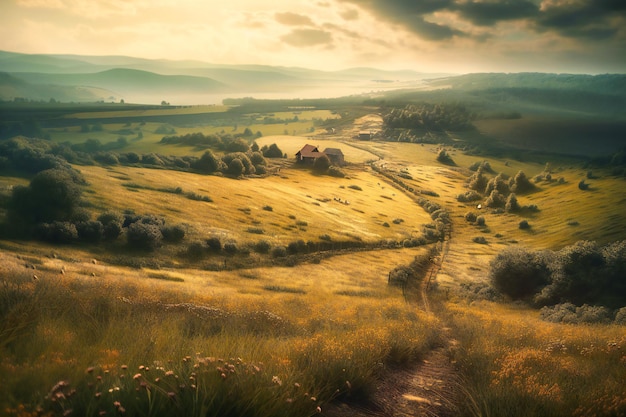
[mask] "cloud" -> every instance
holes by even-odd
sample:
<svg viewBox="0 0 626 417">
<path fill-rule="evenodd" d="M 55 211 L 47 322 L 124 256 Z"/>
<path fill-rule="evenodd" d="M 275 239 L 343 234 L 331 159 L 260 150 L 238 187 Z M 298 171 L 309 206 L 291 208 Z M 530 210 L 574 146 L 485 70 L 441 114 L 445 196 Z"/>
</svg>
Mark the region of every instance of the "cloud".
<svg viewBox="0 0 626 417">
<path fill-rule="evenodd" d="M 275 17 L 276 21 L 284 25 L 295 26 L 315 26 L 312 20 L 307 16 L 295 13 L 289 12 L 285 12 L 283 13 L 275 13 Z"/>
<path fill-rule="evenodd" d="M 349 21 L 358 19 L 359 15 L 358 11 L 355 9 L 349 9 L 340 13 L 340 16 L 345 20 Z"/>
<path fill-rule="evenodd" d="M 601 40 L 614 37 L 626 23 L 626 2 L 619 0 L 545 0 L 541 3 L 539 15 L 534 24 L 537 31 L 554 31 L 564 36 L 576 38 L 583 38 L 591 40 Z"/>
<path fill-rule="evenodd" d="M 490 26 L 502 21 L 515 20 L 537 16 L 539 9 L 538 5 L 530 1 L 524 0 L 504 0 L 502 1 L 465 1 L 454 6 L 453 9 L 458 11 L 462 17 L 479 26 Z"/>
<path fill-rule="evenodd" d="M 332 46 L 333 39 L 331 33 L 323 30 L 313 29 L 294 29 L 288 34 L 281 37 L 284 42 L 292 46 L 299 47 L 307 47 L 321 45 L 325 45 Z"/>
</svg>

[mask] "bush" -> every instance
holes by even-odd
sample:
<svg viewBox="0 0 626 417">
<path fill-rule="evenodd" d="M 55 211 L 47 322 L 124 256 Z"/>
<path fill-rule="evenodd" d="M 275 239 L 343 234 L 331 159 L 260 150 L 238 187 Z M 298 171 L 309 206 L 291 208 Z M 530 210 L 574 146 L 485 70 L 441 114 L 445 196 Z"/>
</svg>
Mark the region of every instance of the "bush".
<svg viewBox="0 0 626 417">
<path fill-rule="evenodd" d="M 480 200 L 483 198 L 481 194 L 474 190 L 470 190 L 462 194 L 457 195 L 457 201 L 462 202 L 471 202 Z"/>
<path fill-rule="evenodd" d="M 212 237 L 208 239 L 207 239 L 206 243 L 210 251 L 217 253 L 221 251 L 222 247 L 221 241 L 220 241 L 219 237 Z"/>
<path fill-rule="evenodd" d="M 615 323 L 618 324 L 622 325 L 626 325 L 626 307 L 622 307 L 616 311 L 615 318 Z"/>
<path fill-rule="evenodd" d="M 48 242 L 62 244 L 68 244 L 74 241 L 78 238 L 78 233 L 75 225 L 69 222 L 64 222 L 56 221 L 52 223 L 42 223 L 37 226 L 36 233 L 39 238 Z"/>
<path fill-rule="evenodd" d="M 276 258 L 280 258 L 288 256 L 287 255 L 287 249 L 283 246 L 278 246 L 274 248 L 271 253 L 272 257 Z"/>
<path fill-rule="evenodd" d="M 186 253 L 187 256 L 193 259 L 199 259 L 203 257 L 206 251 L 206 249 L 201 242 L 192 242 L 187 246 Z"/>
<path fill-rule="evenodd" d="M 228 242 L 224 244 L 223 250 L 229 255 L 233 255 L 237 253 L 238 252 L 238 248 L 235 242 Z"/>
<path fill-rule="evenodd" d="M 192 164 L 192 168 L 202 173 L 212 173 L 223 170 L 224 165 L 209 149 L 196 161 Z"/>
<path fill-rule="evenodd" d="M 269 242 L 265 240 L 262 240 L 257 242 L 254 246 L 254 250 L 258 253 L 262 254 L 266 254 L 270 252 L 271 246 Z"/>
<path fill-rule="evenodd" d="M 104 233 L 104 228 L 103 224 L 99 221 L 84 221 L 76 224 L 77 234 L 78 232 L 78 238 L 84 241 L 94 243 L 98 242 L 103 239 Z"/>
<path fill-rule="evenodd" d="M 268 147 L 264 146 L 261 150 L 262 153 L 264 157 L 269 158 L 281 158 L 283 157 L 283 153 L 278 146 L 274 143 Z"/>
<path fill-rule="evenodd" d="M 456 165 L 448 153 L 445 149 L 441 149 L 438 154 L 437 157 L 437 161 L 444 164 L 449 165 Z"/>
<path fill-rule="evenodd" d="M 97 220 L 103 224 L 103 236 L 105 240 L 114 240 L 118 238 L 121 233 L 124 222 L 124 217 L 120 213 L 112 212 L 107 212 L 98 216 Z"/>
<path fill-rule="evenodd" d="M 506 200 L 504 196 L 498 191 L 494 189 L 495 190 L 492 190 L 488 197 L 485 201 L 485 203 L 484 203 L 486 207 L 495 208 L 501 208 L 505 206 L 506 202 Z"/>
<path fill-rule="evenodd" d="M 469 223 L 473 223 L 477 220 L 477 216 L 476 214 L 472 212 L 467 212 L 464 217 L 466 221 L 471 222 Z"/>
<path fill-rule="evenodd" d="M 166 226 L 161 229 L 162 234 L 165 241 L 173 243 L 177 243 L 183 240 L 185 236 L 185 228 L 181 225 L 174 225 L 172 226 Z"/>
<path fill-rule="evenodd" d="M 482 173 L 481 171 L 477 171 L 477 172 L 471 175 L 468 181 L 468 188 L 476 191 L 480 193 L 484 192 L 486 188 L 488 180 Z"/>
<path fill-rule="evenodd" d="M 44 222 L 63 221 L 70 219 L 73 213 L 78 207 L 82 190 L 80 189 L 79 184 L 82 180 L 78 173 L 72 170 L 57 168 L 38 172 L 27 187 L 21 186 L 14 187 L 10 203 L 8 208 L 10 217 L 20 219 L 32 224 Z"/>
<path fill-rule="evenodd" d="M 522 230 L 527 230 L 531 228 L 531 227 L 527 220 L 522 220 L 521 222 L 520 220 L 518 227 Z"/>
<path fill-rule="evenodd" d="M 493 190 L 497 190 L 500 194 L 504 195 L 508 195 L 510 191 L 509 185 L 501 173 L 488 181 L 485 190 L 485 194 L 490 194 Z"/>
<path fill-rule="evenodd" d="M 520 170 L 510 181 L 510 188 L 512 192 L 519 193 L 524 193 L 532 191 L 535 189 L 535 185 L 527 178 L 523 171 Z"/>
<path fill-rule="evenodd" d="M 477 236 L 479 237 L 475 237 L 471 240 L 475 243 L 482 244 L 488 244 L 488 243 L 487 239 L 483 236 Z"/>
<path fill-rule="evenodd" d="M 476 225 L 481 227 L 485 226 L 486 222 L 484 216 L 478 216 L 476 219 Z"/>
<path fill-rule="evenodd" d="M 511 193 L 508 197 L 505 206 L 505 211 L 510 212 L 515 212 L 520 210 L 520 206 L 517 200 L 515 193 Z"/>
<path fill-rule="evenodd" d="M 606 307 L 585 305 L 578 307 L 571 303 L 562 303 L 550 307 L 546 306 L 541 309 L 540 316 L 545 321 L 557 323 L 567 323 L 574 324 L 585 323 L 589 324 L 598 323 L 609 323 L 611 320 L 611 313 Z"/>
<path fill-rule="evenodd" d="M 330 160 L 326 155 L 321 155 L 323 156 L 318 157 L 315 161 L 312 168 L 315 173 L 322 174 L 327 172 L 331 165 L 331 161 Z"/>
<path fill-rule="evenodd" d="M 128 226 L 126 236 L 128 245 L 136 249 L 151 250 L 156 249 L 160 244 L 163 237 L 160 227 L 154 224 L 139 222 L 134 222 Z"/>
<path fill-rule="evenodd" d="M 550 276 L 547 253 L 539 252 L 532 252 L 522 248 L 517 247 L 513 247 L 504 250 L 500 253 L 491 261 L 490 266 L 489 278 L 491 283 L 497 290 L 515 300 L 524 299 L 530 299 L 535 293 L 549 282 Z"/>
<path fill-rule="evenodd" d="M 243 164 L 241 160 L 239 159 L 233 159 L 228 165 L 228 167 L 226 171 L 226 173 L 234 177 L 238 177 L 243 175 L 245 169 Z"/>
</svg>

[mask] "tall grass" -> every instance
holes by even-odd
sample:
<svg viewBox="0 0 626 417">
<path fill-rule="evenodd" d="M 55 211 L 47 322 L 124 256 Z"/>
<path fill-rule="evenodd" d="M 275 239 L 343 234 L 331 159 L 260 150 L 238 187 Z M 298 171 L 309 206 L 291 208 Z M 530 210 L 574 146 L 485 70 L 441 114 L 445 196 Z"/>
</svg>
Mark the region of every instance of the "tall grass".
<svg viewBox="0 0 626 417">
<path fill-rule="evenodd" d="M 459 304 L 449 305 L 450 316 L 460 342 L 456 357 L 466 380 L 466 390 L 472 402 L 466 416 L 617 416 L 626 414 L 626 359 L 624 352 L 626 337 L 623 327 L 606 325 L 569 325 L 548 323 L 540 321 L 536 312 L 521 308 L 512 308 L 484 302 L 470 307 Z"/>
<path fill-rule="evenodd" d="M 417 312 L 402 301 L 400 293 L 393 289 L 382 293 L 381 286 L 370 288 L 378 297 L 352 297 L 333 294 L 337 287 L 329 281 L 305 293 L 265 291 L 260 294 L 211 295 L 190 283 L 118 278 L 113 274 L 96 278 L 72 271 L 62 274 L 46 269 L 50 262 L 44 261 L 34 280 L 31 271 L 10 256 L 2 256 L 6 266 L 1 271 L 0 316 L 2 337 L 0 369 L 0 408 L 10 415 L 27 415 L 38 410 L 43 414 L 92 416 L 100 413 L 145 416 L 163 415 L 198 416 L 303 416 L 317 414 L 332 400 L 345 398 L 367 400 L 381 373 L 391 364 L 407 364 L 415 361 L 438 340 L 437 321 L 431 316 Z"/>
</svg>

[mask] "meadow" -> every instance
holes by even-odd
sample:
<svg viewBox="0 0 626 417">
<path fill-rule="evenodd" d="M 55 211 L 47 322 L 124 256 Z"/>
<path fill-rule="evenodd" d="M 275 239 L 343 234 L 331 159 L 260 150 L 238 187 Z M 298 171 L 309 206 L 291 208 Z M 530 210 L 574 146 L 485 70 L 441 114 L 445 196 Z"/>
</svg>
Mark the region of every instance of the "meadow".
<svg viewBox="0 0 626 417">
<path fill-rule="evenodd" d="M 522 160 L 464 152 L 462 147 L 445 146 L 453 164 L 437 161 L 442 145 L 354 140 L 363 125 L 375 130 L 381 116 L 372 113 L 331 134 L 313 119 L 333 119 L 333 111 L 298 111 L 298 122 L 245 125 L 264 134 L 255 140 L 259 146 L 277 144 L 287 157 L 269 161 L 267 175 L 240 178 L 130 165 L 75 165 L 86 181 L 82 208 L 92 218 L 109 211 L 161 216 L 167 225 L 181 225 L 186 232 L 183 242 L 166 243 L 152 251 L 134 249 L 121 238 L 111 243 L 58 245 L 19 239 L 0 240 L 0 414 L 11 416 L 61 415 L 300 416 L 384 415 L 374 399 L 397 392 L 379 391 L 388 376 L 424 368 L 435 350 L 444 356 L 451 383 L 462 394 L 455 406 L 461 416 L 617 416 L 626 413 L 624 326 L 615 323 L 577 324 L 546 323 L 535 308 L 494 296 L 489 290 L 489 262 L 504 249 L 515 246 L 556 250 L 585 238 L 605 244 L 626 237 L 626 214 L 622 211 L 624 179 L 603 168 L 593 171 L 568 155 L 540 154 Z M 538 209 L 509 213 L 459 201 L 458 196 L 466 191 L 472 165 L 484 161 L 509 178 L 523 170 L 536 187 L 518 196 L 521 205 L 535 205 Z M 130 142 L 123 152 L 156 152 L 167 155 L 201 155 L 205 149 L 160 144 L 159 122 L 103 123 L 102 130 L 83 132 L 80 126 L 48 129 L 53 142 L 116 141 L 119 129 L 141 129 L 142 139 Z M 316 174 L 308 168 L 293 165 L 293 156 L 305 143 L 342 149 L 348 162 L 342 178 Z M 424 291 L 430 303 L 400 286 L 389 285 L 392 273 L 417 261 L 436 266 L 437 275 Z M 237 250 L 190 257 L 189 248 L 217 237 Z M 176 133 L 243 131 L 244 125 L 175 126 Z M 418 240 L 436 225 L 438 216 L 450 218 L 450 234 L 434 240 Z M 12 186 L 28 184 L 28 179 L 18 174 L 0 177 L 3 199 L 8 200 Z M 434 401 L 400 394 L 399 398 L 413 398 L 415 416 L 419 405 L 435 416 L 442 411 Z M 413 271 L 409 278 L 420 289 L 428 271 Z M 283 257 L 275 257 L 270 249 L 291 247 L 301 248 Z M 468 211 L 484 217 L 483 225 L 466 221 Z M 277 120 L 294 116 L 294 112 L 272 113 Z M 452 133 L 455 142 L 467 139 L 463 133 Z M 519 228 L 521 219 L 532 225 L 527 231 Z M 583 179 L 591 185 L 586 191 L 577 186 Z M 268 247 L 263 252 L 256 249 L 261 241 Z M 102 113 L 103 120 L 120 115 Z M 548 169 L 554 180 L 544 179 Z M 100 117 L 90 114 L 89 124 Z"/>
</svg>

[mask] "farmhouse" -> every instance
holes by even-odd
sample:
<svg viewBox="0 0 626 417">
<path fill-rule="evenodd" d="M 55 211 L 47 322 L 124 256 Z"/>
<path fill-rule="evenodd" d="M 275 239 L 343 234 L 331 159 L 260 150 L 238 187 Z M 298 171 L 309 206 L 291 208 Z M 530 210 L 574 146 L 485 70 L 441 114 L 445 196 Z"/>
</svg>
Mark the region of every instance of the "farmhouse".
<svg viewBox="0 0 626 417">
<path fill-rule="evenodd" d="M 323 153 L 328 157 L 331 162 L 332 165 L 341 166 L 345 165 L 344 155 L 341 150 L 342 149 L 336 148 L 326 148 Z"/>
<path fill-rule="evenodd" d="M 306 144 L 301 150 L 296 153 L 296 158 L 297 162 L 304 163 L 314 163 L 316 159 L 326 154 L 319 151 L 318 147 L 312 145 Z"/>
</svg>

